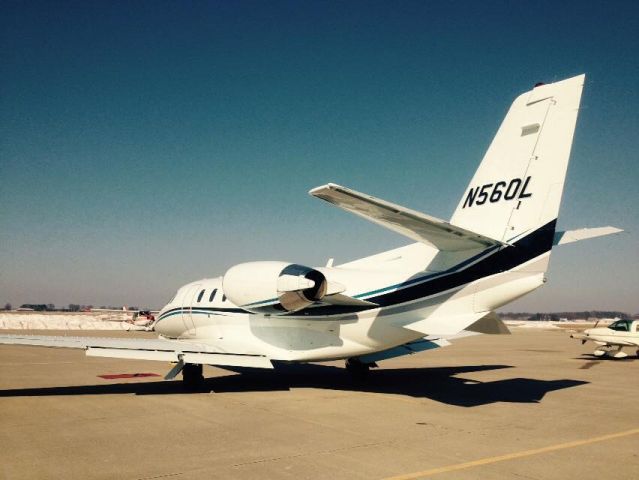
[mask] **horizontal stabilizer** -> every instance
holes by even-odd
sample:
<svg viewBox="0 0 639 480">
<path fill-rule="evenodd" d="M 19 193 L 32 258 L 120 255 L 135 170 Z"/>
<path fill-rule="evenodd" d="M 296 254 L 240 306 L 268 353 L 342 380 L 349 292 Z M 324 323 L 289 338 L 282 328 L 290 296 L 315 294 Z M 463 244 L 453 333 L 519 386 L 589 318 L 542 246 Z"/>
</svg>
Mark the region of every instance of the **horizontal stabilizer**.
<svg viewBox="0 0 639 480">
<path fill-rule="evenodd" d="M 598 237 L 623 232 L 623 230 L 612 226 L 605 226 L 607 227 L 590 228 L 576 229 L 578 230 L 562 231 L 556 232 L 554 238 L 553 245 L 561 245 Z"/>
<path fill-rule="evenodd" d="M 326 201 L 343 209 L 368 220 L 419 242 L 424 243 L 442 251 L 459 251 L 490 247 L 496 245 L 509 245 L 499 241 L 453 225 L 448 222 L 341 186 L 330 183 L 311 190 L 309 194 Z"/>
</svg>

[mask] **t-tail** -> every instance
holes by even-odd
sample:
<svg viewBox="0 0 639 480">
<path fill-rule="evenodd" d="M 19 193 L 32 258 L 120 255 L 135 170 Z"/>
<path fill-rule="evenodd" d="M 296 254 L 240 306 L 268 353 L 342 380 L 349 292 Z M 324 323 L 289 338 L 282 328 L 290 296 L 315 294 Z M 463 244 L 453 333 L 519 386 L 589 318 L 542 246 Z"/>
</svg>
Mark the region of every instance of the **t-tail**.
<svg viewBox="0 0 639 480">
<path fill-rule="evenodd" d="M 585 78 L 584 74 L 551 84 L 537 84 L 534 88 L 515 99 L 470 183 L 463 195 L 451 220 L 451 224 L 501 242 L 515 248 L 503 248 L 489 260 L 499 266 L 486 273 L 515 270 L 544 274 L 548 267 L 551 248 L 555 245 L 621 232 L 615 227 L 604 227 L 557 232 L 556 226 Z"/>
<path fill-rule="evenodd" d="M 534 88 L 515 99 L 449 222 L 425 214 L 339 185 L 329 184 L 311 190 L 311 194 L 359 216 L 434 248 L 445 254 L 443 265 L 454 270 L 462 267 L 474 274 L 467 278 L 474 280 L 507 271 L 517 270 L 543 274 L 548 268 L 549 253 L 553 245 L 614 233 L 621 230 L 611 227 L 560 232 L 555 230 L 577 118 L 585 75 L 581 75 L 551 84 L 537 84 Z M 478 255 L 486 260 L 476 264 Z"/>
<path fill-rule="evenodd" d="M 534 88 L 515 99 L 482 161 L 460 201 L 451 221 L 455 225 L 506 243 L 511 243 L 524 236 L 540 229 L 551 230 L 550 235 L 552 239 L 560 205 L 585 76 L 581 75 L 551 84 L 539 84 Z"/>
</svg>

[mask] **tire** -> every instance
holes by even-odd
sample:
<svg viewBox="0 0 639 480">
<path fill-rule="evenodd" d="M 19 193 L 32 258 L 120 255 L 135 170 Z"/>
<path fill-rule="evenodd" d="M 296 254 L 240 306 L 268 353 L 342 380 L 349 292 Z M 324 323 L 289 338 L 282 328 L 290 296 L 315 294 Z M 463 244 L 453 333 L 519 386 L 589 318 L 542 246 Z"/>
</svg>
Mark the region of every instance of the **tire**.
<svg viewBox="0 0 639 480">
<path fill-rule="evenodd" d="M 182 371 L 183 380 L 183 384 L 186 389 L 193 390 L 200 388 L 204 382 L 203 372 L 203 368 L 201 364 L 185 364 Z"/>
</svg>

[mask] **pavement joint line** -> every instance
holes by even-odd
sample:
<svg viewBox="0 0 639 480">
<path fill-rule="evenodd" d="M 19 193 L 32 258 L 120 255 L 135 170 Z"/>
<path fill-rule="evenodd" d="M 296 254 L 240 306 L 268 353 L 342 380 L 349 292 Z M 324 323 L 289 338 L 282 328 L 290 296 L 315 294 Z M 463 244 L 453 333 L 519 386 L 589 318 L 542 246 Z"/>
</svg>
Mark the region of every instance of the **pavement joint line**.
<svg viewBox="0 0 639 480">
<path fill-rule="evenodd" d="M 285 459 L 289 459 L 303 457 L 311 455 L 324 455 L 357 449 L 373 447 L 383 445 L 388 445 L 394 442 L 392 441 L 387 441 L 383 442 L 377 442 L 354 445 L 321 450 L 310 452 L 303 452 L 296 454 L 265 458 L 233 464 L 232 467 L 239 467 L 256 464 L 277 461 Z"/>
<path fill-rule="evenodd" d="M 571 448 L 639 434 L 639 428 L 635 428 L 630 430 L 579 440 L 557 444 L 545 447 L 516 452 L 508 454 L 484 458 L 472 461 L 440 467 L 427 470 L 394 476 L 388 477 L 383 480 L 411 480 L 439 474 L 492 464 L 505 461 Z"/>
<path fill-rule="evenodd" d="M 138 477 L 138 479 L 136 480 L 152 480 L 156 479 L 172 477 L 181 476 L 183 472 L 174 472 L 176 473 L 171 473 L 155 475 L 154 476 L 142 477 Z"/>
</svg>

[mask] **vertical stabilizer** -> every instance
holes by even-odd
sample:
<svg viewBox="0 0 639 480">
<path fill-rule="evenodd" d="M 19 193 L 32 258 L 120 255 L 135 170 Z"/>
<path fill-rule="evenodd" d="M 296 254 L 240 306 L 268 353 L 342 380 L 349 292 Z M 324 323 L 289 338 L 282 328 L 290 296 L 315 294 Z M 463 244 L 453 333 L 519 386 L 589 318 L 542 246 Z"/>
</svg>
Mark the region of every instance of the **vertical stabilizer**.
<svg viewBox="0 0 639 480">
<path fill-rule="evenodd" d="M 537 86 L 532 90 L 519 96 L 513 103 L 460 202 L 451 220 L 452 224 L 497 240 L 508 242 L 557 218 L 573 137 L 585 75 L 575 77 L 551 84 Z"/>
</svg>

